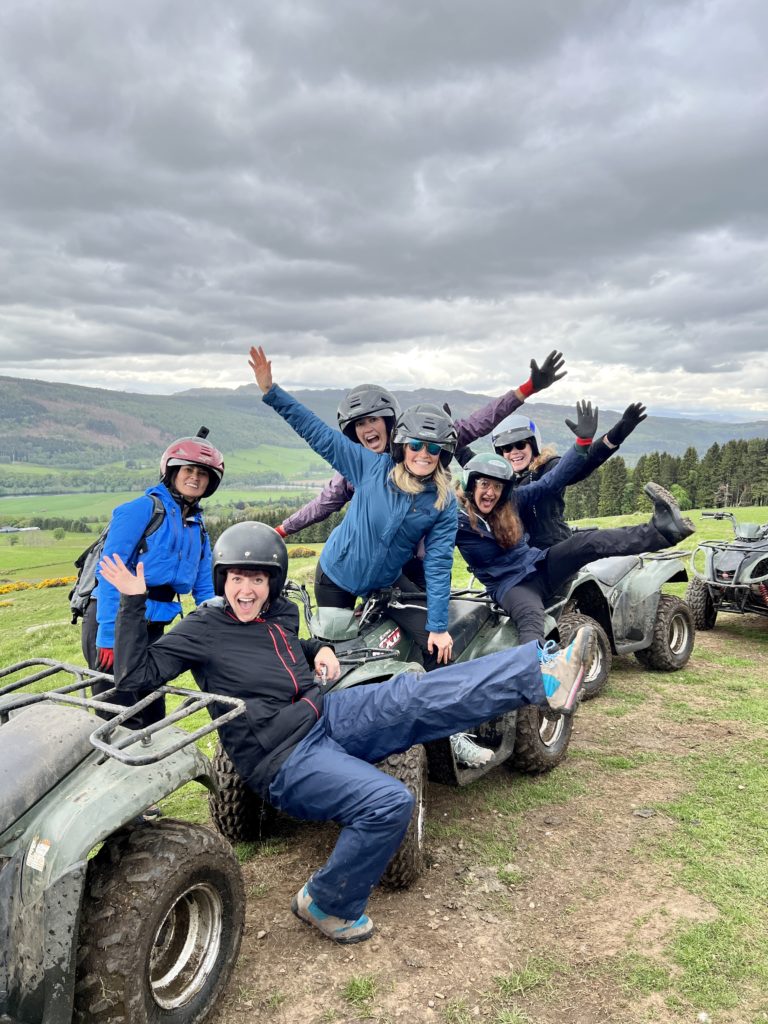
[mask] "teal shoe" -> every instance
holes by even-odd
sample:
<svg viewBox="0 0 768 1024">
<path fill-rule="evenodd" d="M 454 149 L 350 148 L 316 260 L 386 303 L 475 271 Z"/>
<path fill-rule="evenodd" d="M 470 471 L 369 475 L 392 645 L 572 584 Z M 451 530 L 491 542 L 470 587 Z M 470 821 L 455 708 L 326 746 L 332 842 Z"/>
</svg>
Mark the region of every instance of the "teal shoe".
<svg viewBox="0 0 768 1024">
<path fill-rule="evenodd" d="M 554 641 L 548 641 L 538 652 L 544 689 L 550 708 L 559 713 L 567 715 L 573 714 L 578 703 L 580 690 L 586 668 L 592 655 L 592 647 L 594 640 L 594 632 L 590 626 L 583 626 L 578 630 L 570 644 L 565 649 L 558 649 Z"/>
<path fill-rule="evenodd" d="M 365 914 L 354 920 L 344 919 L 327 914 L 314 902 L 305 884 L 296 896 L 292 899 L 291 910 L 302 922 L 314 926 L 327 937 L 340 944 L 349 944 L 361 942 L 370 938 L 374 931 L 373 923 Z"/>
</svg>

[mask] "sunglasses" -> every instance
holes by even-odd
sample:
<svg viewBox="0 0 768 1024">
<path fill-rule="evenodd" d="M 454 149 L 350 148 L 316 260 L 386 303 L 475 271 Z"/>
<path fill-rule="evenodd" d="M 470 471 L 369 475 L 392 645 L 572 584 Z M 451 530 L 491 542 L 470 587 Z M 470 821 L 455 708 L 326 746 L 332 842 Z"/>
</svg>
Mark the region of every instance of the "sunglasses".
<svg viewBox="0 0 768 1024">
<path fill-rule="evenodd" d="M 435 442 L 429 442 L 422 440 L 411 439 L 406 442 L 408 448 L 413 452 L 419 452 L 425 447 L 429 455 L 434 456 L 439 455 L 442 449 L 441 445 Z"/>
<path fill-rule="evenodd" d="M 523 440 L 521 441 L 513 442 L 509 444 L 502 446 L 502 452 L 506 453 L 512 450 L 524 450 L 531 443 L 527 440 Z"/>
</svg>

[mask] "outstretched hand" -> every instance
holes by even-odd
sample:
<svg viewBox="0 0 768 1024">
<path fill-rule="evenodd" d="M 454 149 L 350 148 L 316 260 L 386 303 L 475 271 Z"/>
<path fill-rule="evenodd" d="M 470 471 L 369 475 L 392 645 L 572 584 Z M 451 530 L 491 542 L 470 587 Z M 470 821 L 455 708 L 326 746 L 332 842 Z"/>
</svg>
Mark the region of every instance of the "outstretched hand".
<svg viewBox="0 0 768 1024">
<path fill-rule="evenodd" d="M 266 356 L 262 347 L 252 346 L 250 350 L 250 355 L 249 364 L 253 371 L 256 381 L 262 392 L 266 394 L 273 385 L 271 362 Z"/>
<path fill-rule="evenodd" d="M 577 442 L 591 442 L 594 437 L 597 430 L 598 416 L 598 407 L 592 408 L 591 401 L 582 401 L 576 403 L 576 412 L 577 418 L 575 422 L 569 419 L 564 420 L 569 429 L 577 436 Z"/>
<path fill-rule="evenodd" d="M 137 595 L 146 593 L 147 588 L 145 582 L 143 562 L 138 563 L 135 574 L 131 572 L 118 554 L 112 556 L 104 555 L 99 564 L 100 571 L 104 579 L 117 589 L 119 593 L 126 595 Z"/>
<path fill-rule="evenodd" d="M 646 418 L 646 408 L 641 402 L 630 404 L 624 412 L 620 420 L 608 431 L 607 436 L 609 442 L 614 445 L 618 445 L 622 443 L 637 426 L 641 422 Z"/>
<path fill-rule="evenodd" d="M 554 350 L 547 356 L 540 369 L 534 358 L 530 361 L 531 375 L 531 380 L 534 392 L 538 392 L 547 388 L 567 374 L 562 368 L 564 364 L 564 358 L 561 352 Z"/>
</svg>

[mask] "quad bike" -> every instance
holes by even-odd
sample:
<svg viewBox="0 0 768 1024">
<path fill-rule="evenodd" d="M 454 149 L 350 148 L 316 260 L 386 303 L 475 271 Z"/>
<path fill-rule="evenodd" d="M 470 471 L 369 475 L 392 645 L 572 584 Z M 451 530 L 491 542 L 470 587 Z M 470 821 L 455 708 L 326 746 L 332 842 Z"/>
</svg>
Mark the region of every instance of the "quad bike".
<svg viewBox="0 0 768 1024">
<path fill-rule="evenodd" d="M 600 693 L 607 682 L 614 654 L 633 654 L 644 667 L 659 671 L 676 671 L 684 667 L 692 653 L 695 637 L 694 617 L 686 602 L 674 596 L 660 593 L 662 585 L 671 582 L 683 582 L 688 579 L 683 554 L 672 552 L 611 557 L 590 562 L 571 581 L 564 595 L 562 610 L 557 624 L 561 643 L 569 642 L 579 627 L 588 623 L 593 626 L 596 637 L 595 654 L 587 670 L 582 688 L 583 699 L 590 699 Z"/>
<path fill-rule="evenodd" d="M 571 734 L 572 719 L 532 705 L 507 714 L 489 723 L 466 723 L 482 744 L 494 750 L 494 758 L 484 767 L 467 768 L 457 764 L 450 741 L 446 738 L 393 755 L 377 766 L 407 784 L 415 798 L 415 808 L 407 834 L 381 882 L 394 888 L 409 886 L 423 870 L 427 777 L 442 783 L 466 786 L 500 764 L 530 773 L 550 770 L 565 758 Z M 332 644 L 342 667 L 341 677 L 327 688 L 329 692 L 361 684 L 384 682 L 403 671 L 424 672 L 419 647 L 388 614 L 389 604 L 402 606 L 403 597 L 396 589 L 373 593 L 356 612 L 324 607 L 313 613 L 307 589 L 289 583 L 287 590 L 299 596 L 311 635 Z M 518 642 L 515 626 L 484 592 L 462 591 L 451 595 L 448 629 L 453 639 L 453 661 L 460 663 L 509 648 Z M 268 810 L 254 794 L 249 793 L 221 749 L 214 760 L 220 774 L 220 797 L 210 796 L 211 812 L 220 830 L 231 839 L 255 838 L 254 831 L 263 827 Z M 548 618 L 548 629 L 556 636 L 555 620 Z"/>
<path fill-rule="evenodd" d="M 714 627 L 719 612 L 746 613 L 768 616 L 768 524 L 740 523 L 731 512 L 704 512 L 701 517 L 719 520 L 730 519 L 734 533 L 734 541 L 704 541 L 695 548 L 691 556 L 692 578 L 686 592 L 686 598 L 692 610 L 697 629 L 709 630 Z"/>
<path fill-rule="evenodd" d="M 194 742 L 244 711 L 243 701 L 164 685 L 128 708 L 108 703 L 114 688 L 94 699 L 85 697 L 86 687 L 105 674 L 51 660 L 37 658 L 1 670 L 0 719 L 0 1022 L 18 1024 L 125 1021 L 134 1024 L 192 1024 L 207 1017 L 227 984 L 238 955 L 244 920 L 244 889 L 239 865 L 228 843 L 206 827 L 175 820 L 145 821 L 142 812 L 192 779 L 214 788 L 213 768 Z M 181 696 L 179 708 L 145 730 L 132 731 L 122 726 L 124 721 L 167 693 Z M 215 718 L 192 733 L 176 728 L 175 724 L 214 703 Z M 92 711 L 112 713 L 109 721 L 93 716 Z M 57 676 L 59 686 L 43 690 Z"/>
</svg>

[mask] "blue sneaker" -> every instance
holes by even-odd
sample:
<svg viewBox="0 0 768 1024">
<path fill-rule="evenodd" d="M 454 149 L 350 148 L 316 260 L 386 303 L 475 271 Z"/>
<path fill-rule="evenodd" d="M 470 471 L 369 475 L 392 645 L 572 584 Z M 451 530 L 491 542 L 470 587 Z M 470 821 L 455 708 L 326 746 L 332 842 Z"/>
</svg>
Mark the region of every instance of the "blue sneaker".
<svg viewBox="0 0 768 1024">
<path fill-rule="evenodd" d="M 293 897 L 291 904 L 291 910 L 302 922 L 314 926 L 325 935 L 334 941 L 341 944 L 350 944 L 364 941 L 370 938 L 374 931 L 373 922 L 364 914 L 355 920 L 345 919 L 326 914 L 313 900 L 305 883 L 297 895 Z"/>
<path fill-rule="evenodd" d="M 558 649 L 554 641 L 549 641 L 538 651 L 544 689 L 550 708 L 558 713 L 569 715 L 573 713 L 578 702 L 579 694 L 586 667 L 591 657 L 594 637 L 594 632 L 590 626 L 583 626 L 578 630 L 570 644 L 562 650 Z"/>
</svg>

